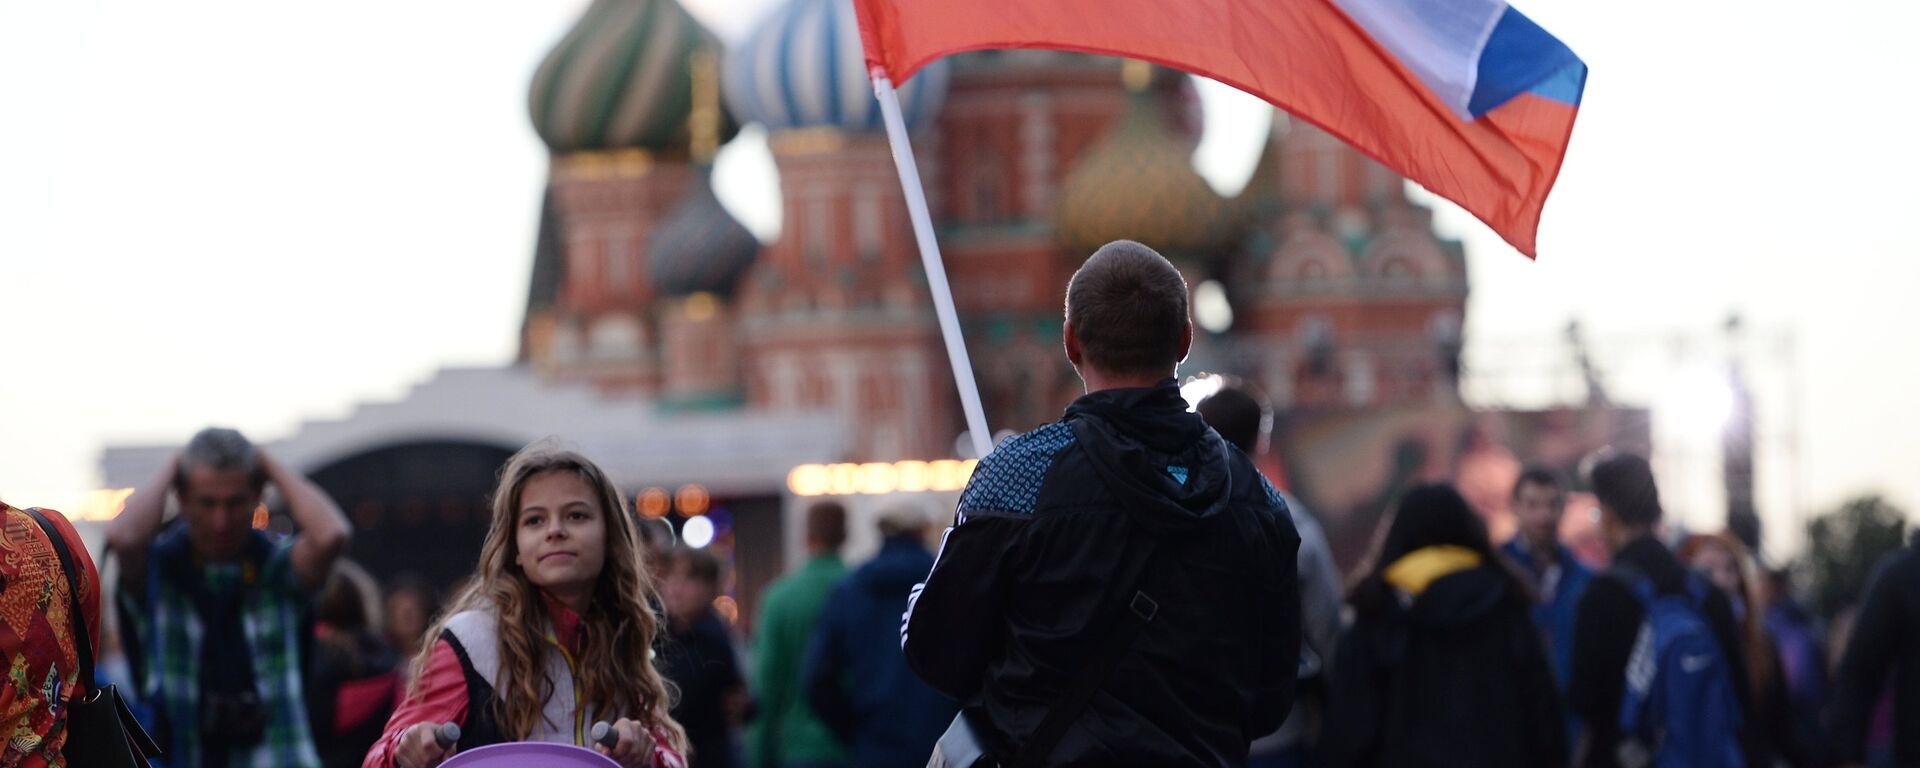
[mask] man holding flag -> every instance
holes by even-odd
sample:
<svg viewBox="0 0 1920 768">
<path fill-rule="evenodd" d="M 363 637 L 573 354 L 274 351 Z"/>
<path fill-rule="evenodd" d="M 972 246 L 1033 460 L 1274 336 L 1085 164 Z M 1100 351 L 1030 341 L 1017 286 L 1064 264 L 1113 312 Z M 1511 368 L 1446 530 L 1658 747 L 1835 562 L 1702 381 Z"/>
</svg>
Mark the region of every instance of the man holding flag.
<svg viewBox="0 0 1920 768">
<path fill-rule="evenodd" d="M 1301 635 L 1296 558 L 1299 540 L 1284 501 L 1247 459 L 1188 409 L 1172 375 L 1192 344 L 1185 279 L 1165 258 L 1140 243 L 1117 241 L 1098 250 L 1068 283 L 1063 346 L 1089 392 L 1069 406 L 1061 420 L 1007 440 L 980 462 L 959 501 L 955 519 L 927 580 L 911 592 L 901 638 L 908 665 L 932 687 L 963 703 L 962 715 L 941 741 L 939 764 L 955 766 L 1237 766 L 1246 764 L 1250 739 L 1277 729 L 1292 705 Z"/>
<path fill-rule="evenodd" d="M 1540 214 L 1564 158 L 1588 70 L 1571 50 L 1502 0 L 852 0 L 975 449 L 982 455 L 928 581 L 914 590 L 903 626 L 903 646 L 914 671 L 965 706 L 934 754 L 936 765 L 1245 765 L 1249 738 L 1273 729 L 1291 706 L 1299 635 L 1295 532 L 1280 501 L 1238 452 L 1222 452 L 1220 438 L 1185 409 L 1171 377 L 1191 342 L 1184 282 L 1170 264 L 1144 245 L 1122 241 L 1101 248 L 1068 286 L 1064 347 L 1089 389 L 1061 421 L 1011 439 L 990 453 L 984 417 L 893 84 L 941 56 L 988 48 L 1048 48 L 1144 59 L 1209 77 L 1262 97 L 1471 212 L 1518 249 L 1533 257 Z"/>
</svg>

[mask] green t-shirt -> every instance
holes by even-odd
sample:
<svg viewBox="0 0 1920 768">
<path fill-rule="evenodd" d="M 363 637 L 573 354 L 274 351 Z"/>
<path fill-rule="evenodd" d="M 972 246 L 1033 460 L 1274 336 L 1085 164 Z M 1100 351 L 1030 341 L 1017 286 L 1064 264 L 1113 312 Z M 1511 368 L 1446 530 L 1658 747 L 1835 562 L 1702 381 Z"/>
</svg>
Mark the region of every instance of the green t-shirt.
<svg viewBox="0 0 1920 768">
<path fill-rule="evenodd" d="M 771 584 L 763 600 L 756 634 L 752 676 L 760 713 L 748 730 L 748 763 L 755 768 L 773 768 L 788 762 L 813 761 L 833 762 L 846 760 L 845 750 L 828 728 L 813 714 L 801 686 L 806 651 L 825 601 L 847 571 L 837 555 L 817 555 L 795 571 Z"/>
</svg>

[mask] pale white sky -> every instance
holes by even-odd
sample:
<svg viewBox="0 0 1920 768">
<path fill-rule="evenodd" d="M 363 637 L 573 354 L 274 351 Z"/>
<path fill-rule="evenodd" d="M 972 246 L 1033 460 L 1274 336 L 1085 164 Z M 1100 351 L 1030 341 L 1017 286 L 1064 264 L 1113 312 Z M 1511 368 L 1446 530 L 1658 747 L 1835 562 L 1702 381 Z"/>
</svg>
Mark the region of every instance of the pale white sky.
<svg viewBox="0 0 1920 768">
<path fill-rule="evenodd" d="M 360 400 L 395 396 L 443 364 L 499 364 L 513 353 L 546 159 L 525 118 L 525 86 L 536 63 L 585 2 L 489 3 L 347 0 L 316 6 L 225 0 L 71 2 L 0 0 L 0 490 L 11 503 L 61 505 L 95 484 L 98 450 L 108 441 L 180 439 L 205 423 L 228 423 L 273 440 L 308 418 L 338 415 Z M 1908 312 L 1920 275 L 1920 230 L 1913 227 L 1920 158 L 1906 79 L 1920 68 L 1920 5 L 1908 2 L 1769 3 L 1529 0 L 1519 6 L 1581 53 L 1593 70 L 1571 154 L 1544 217 L 1539 263 L 1518 256 L 1470 218 L 1443 206 L 1441 231 L 1467 241 L 1474 289 L 1469 315 L 1470 363 L 1499 370 L 1550 346 L 1570 318 L 1580 317 L 1598 343 L 1623 348 L 1615 388 L 1650 398 L 1670 389 L 1673 358 L 1659 339 L 1678 331 L 1708 338 L 1733 309 L 1768 336 L 1793 335 L 1796 365 L 1762 396 L 1770 456 L 1800 455 L 1762 465 L 1780 516 L 1797 496 L 1816 508 L 1870 488 L 1920 506 L 1920 412 L 1909 393 L 1920 374 Z M 1266 127 L 1266 110 L 1245 95 L 1207 88 L 1210 133 L 1195 163 L 1221 188 L 1239 186 Z M 765 149 L 741 141 L 723 156 L 722 195 L 761 234 L 778 226 Z M 1664 441 L 1680 495 L 1710 519 L 1711 450 L 1679 438 Z M 770 0 L 693 0 L 687 4 L 730 40 L 739 38 Z M 1477 394 L 1485 402 L 1524 402 L 1551 394 L 1551 386 L 1515 383 Z"/>
</svg>

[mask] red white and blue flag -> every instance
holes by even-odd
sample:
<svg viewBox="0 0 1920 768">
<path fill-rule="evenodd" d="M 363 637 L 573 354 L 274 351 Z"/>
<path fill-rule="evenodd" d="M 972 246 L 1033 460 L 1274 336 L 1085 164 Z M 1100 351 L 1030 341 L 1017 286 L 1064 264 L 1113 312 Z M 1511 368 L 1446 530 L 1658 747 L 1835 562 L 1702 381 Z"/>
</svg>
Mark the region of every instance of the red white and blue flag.
<svg viewBox="0 0 1920 768">
<path fill-rule="evenodd" d="M 1539 215 L 1561 166 L 1585 82 L 1586 66 L 1568 47 L 1501 0 L 854 0 L 869 67 L 902 83 L 922 66 L 944 55 L 989 48 L 1050 48 L 1140 58 L 1206 76 L 1259 96 L 1297 117 L 1319 126 L 1394 170 L 1470 211 L 1526 255 L 1534 256 Z"/>
</svg>

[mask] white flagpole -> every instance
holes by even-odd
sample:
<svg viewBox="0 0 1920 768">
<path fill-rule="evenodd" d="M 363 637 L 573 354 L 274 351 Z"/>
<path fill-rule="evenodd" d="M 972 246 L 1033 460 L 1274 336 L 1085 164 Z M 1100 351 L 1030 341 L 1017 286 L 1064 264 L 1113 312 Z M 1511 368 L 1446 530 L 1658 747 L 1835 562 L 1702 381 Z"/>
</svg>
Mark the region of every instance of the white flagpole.
<svg viewBox="0 0 1920 768">
<path fill-rule="evenodd" d="M 991 451 L 992 441 L 967 350 L 962 335 L 953 298 L 935 236 L 925 195 L 895 89 L 888 74 L 877 68 L 871 72 L 875 95 L 879 103 L 944 340 L 946 349 L 960 395 L 969 433 L 977 456 L 983 458 Z"/>
</svg>

